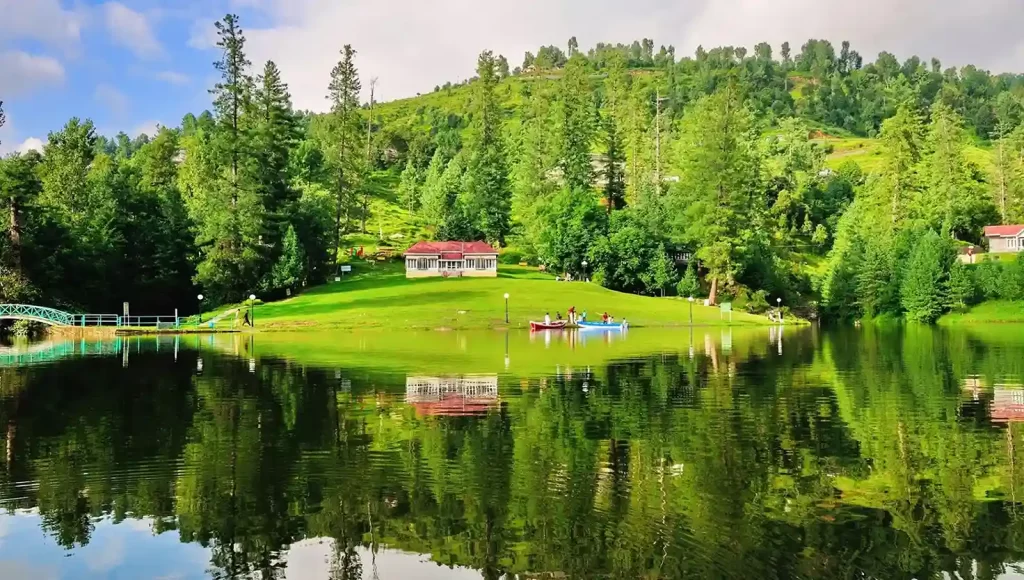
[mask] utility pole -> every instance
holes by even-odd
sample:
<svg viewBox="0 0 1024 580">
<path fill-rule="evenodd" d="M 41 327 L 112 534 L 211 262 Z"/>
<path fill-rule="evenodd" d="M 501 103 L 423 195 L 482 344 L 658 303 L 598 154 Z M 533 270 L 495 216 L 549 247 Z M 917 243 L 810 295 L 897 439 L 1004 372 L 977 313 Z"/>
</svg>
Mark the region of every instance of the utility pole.
<svg viewBox="0 0 1024 580">
<path fill-rule="evenodd" d="M 377 77 L 370 78 L 370 90 L 369 113 L 367 127 L 366 150 L 366 168 L 368 177 L 371 170 L 371 153 L 372 131 L 375 86 L 377 82 Z M 364 183 L 364 189 L 362 213 L 362 225 L 361 229 L 364 234 L 366 233 L 366 224 L 368 216 L 368 206 L 370 193 L 370 189 Z"/>
</svg>

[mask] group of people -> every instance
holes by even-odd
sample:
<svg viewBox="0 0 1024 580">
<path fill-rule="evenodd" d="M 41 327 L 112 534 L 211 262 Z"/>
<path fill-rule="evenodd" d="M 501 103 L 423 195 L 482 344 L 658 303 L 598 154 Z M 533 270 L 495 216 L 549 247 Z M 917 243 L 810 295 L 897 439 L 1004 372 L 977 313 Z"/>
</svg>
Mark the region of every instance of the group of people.
<svg viewBox="0 0 1024 580">
<path fill-rule="evenodd" d="M 568 324 L 576 324 L 587 321 L 587 312 L 578 313 L 575 307 L 573 306 L 567 310 L 567 316 L 564 320 L 560 311 L 556 312 L 555 321 L 567 320 Z M 614 323 L 615 318 L 606 312 L 601 315 L 601 321 L 604 323 Z M 552 321 L 550 313 L 545 313 L 544 324 L 551 324 Z"/>
</svg>

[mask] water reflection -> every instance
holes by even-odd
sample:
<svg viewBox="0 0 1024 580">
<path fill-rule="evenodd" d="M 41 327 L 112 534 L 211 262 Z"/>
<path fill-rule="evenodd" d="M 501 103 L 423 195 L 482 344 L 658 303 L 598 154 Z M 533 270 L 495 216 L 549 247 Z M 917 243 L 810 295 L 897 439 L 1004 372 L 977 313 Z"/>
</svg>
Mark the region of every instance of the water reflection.
<svg viewBox="0 0 1024 580">
<path fill-rule="evenodd" d="M 1018 420 L 1024 371 L 1024 331 L 1004 326 L 997 332 L 863 329 L 822 334 L 813 329 L 748 334 L 727 329 L 696 329 L 655 335 L 636 330 L 612 343 L 530 342 L 529 335 L 474 334 L 336 337 L 318 346 L 276 337 L 195 337 L 124 341 L 118 350 L 46 364 L 0 368 L 0 423 L 5 429 L 0 496 L 10 515 L 0 516 L 0 572 L 9 577 L 35 576 L 48 567 L 74 577 L 419 577 L 502 576 L 763 578 L 930 577 L 993 578 L 1009 572 L 1024 550 L 1024 428 Z"/>
</svg>

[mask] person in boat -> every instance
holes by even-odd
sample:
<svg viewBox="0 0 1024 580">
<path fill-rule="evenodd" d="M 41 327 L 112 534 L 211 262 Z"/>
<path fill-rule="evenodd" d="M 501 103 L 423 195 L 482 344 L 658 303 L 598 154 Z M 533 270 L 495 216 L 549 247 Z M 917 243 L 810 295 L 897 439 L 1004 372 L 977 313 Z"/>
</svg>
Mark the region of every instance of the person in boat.
<svg viewBox="0 0 1024 580">
<path fill-rule="evenodd" d="M 607 323 L 609 320 L 609 316 L 607 312 L 603 313 L 603 314 L 601 319 L 603 323 Z"/>
<path fill-rule="evenodd" d="M 551 321 L 550 314 L 548 313 L 546 313 L 544 319 L 544 324 L 546 325 L 550 325 Z"/>
<path fill-rule="evenodd" d="M 561 321 L 563 320 L 562 316 L 560 312 L 556 312 L 556 321 Z"/>
<path fill-rule="evenodd" d="M 578 319 L 579 322 L 586 322 L 587 318 L 587 312 L 583 311 L 580 315 Z"/>
<path fill-rule="evenodd" d="M 568 320 L 570 324 L 574 324 L 576 321 L 576 316 L 575 307 L 573 306 L 569 308 L 567 312 Z"/>
</svg>

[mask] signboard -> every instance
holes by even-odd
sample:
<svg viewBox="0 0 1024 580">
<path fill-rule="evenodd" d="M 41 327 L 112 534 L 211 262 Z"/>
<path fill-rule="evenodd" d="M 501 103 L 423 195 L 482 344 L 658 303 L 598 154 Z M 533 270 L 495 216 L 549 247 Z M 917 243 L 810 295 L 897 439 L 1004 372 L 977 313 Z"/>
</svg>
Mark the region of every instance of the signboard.
<svg viewBox="0 0 1024 580">
<path fill-rule="evenodd" d="M 340 271 L 344 273 L 351 272 L 352 270 L 352 266 L 350 265 L 341 265 L 340 267 Z"/>
<path fill-rule="evenodd" d="M 720 305 L 720 318 L 724 318 L 724 313 L 729 313 L 730 323 L 732 320 L 732 311 L 733 311 L 731 303 L 724 303 Z"/>
</svg>

